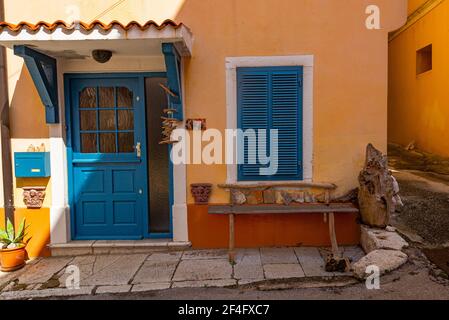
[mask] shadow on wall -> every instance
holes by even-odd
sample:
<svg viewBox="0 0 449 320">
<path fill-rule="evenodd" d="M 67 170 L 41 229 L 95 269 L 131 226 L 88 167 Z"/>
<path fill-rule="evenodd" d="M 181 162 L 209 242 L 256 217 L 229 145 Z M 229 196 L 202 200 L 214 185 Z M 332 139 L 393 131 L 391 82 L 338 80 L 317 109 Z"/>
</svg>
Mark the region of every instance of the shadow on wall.
<svg viewBox="0 0 449 320">
<path fill-rule="evenodd" d="M 44 139 L 49 137 L 49 129 L 45 120 L 45 109 L 42 103 L 29 72 L 25 65 L 23 65 L 18 81 L 17 81 L 10 105 L 11 139 Z"/>
<path fill-rule="evenodd" d="M 45 109 L 41 101 L 30 74 L 24 63 L 15 87 L 14 92 L 11 98 L 10 109 L 11 139 L 47 139 L 49 136 L 49 129 L 45 120 Z M 49 256 L 50 252 L 47 246 L 50 242 L 50 208 L 32 209 L 27 209 L 24 204 L 21 188 L 25 186 L 45 186 L 48 190 L 49 179 L 16 179 L 15 200 L 15 225 L 19 225 L 22 219 L 26 218 L 26 224 L 30 226 L 27 231 L 28 235 L 26 239 L 28 241 L 27 250 L 29 257 Z M 0 226 L 4 226 L 4 211 L 0 211 Z M 23 150 L 11 150 L 14 151 L 25 151 Z"/>
</svg>

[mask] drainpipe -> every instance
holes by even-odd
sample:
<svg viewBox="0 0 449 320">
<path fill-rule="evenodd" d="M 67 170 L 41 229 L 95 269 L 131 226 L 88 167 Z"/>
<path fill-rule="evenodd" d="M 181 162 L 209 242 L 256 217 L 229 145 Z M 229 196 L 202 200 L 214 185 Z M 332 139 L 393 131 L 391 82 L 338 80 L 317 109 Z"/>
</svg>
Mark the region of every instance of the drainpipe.
<svg viewBox="0 0 449 320">
<path fill-rule="evenodd" d="M 6 53 L 6 48 L 0 45 L 0 113 L 1 135 L 1 158 L 2 164 L 3 186 L 5 213 L 5 220 L 8 219 L 14 224 L 14 207 L 13 182 L 11 148 L 10 126 L 9 113 L 10 106 L 9 106 L 8 83 Z M 0 21 L 4 21 L 5 16 L 4 11 L 4 1 L 0 0 Z"/>
</svg>

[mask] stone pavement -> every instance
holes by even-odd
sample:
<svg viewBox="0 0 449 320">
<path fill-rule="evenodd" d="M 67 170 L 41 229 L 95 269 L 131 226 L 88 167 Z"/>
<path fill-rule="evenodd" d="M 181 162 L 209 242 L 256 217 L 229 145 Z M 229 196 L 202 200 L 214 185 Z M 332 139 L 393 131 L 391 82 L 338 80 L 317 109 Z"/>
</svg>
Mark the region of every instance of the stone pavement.
<svg viewBox="0 0 449 320">
<path fill-rule="evenodd" d="M 193 250 L 163 253 L 118 255 L 92 255 L 72 257 L 58 257 L 39 259 L 31 262 L 23 269 L 14 273 L 0 273 L 0 299 L 17 299 L 74 296 L 110 293 L 143 292 L 173 288 L 216 287 L 236 287 L 274 281 L 285 281 L 301 279 L 320 279 L 331 280 L 338 277 L 352 277 L 352 273 L 329 273 L 324 270 L 324 258 L 330 249 L 320 248 L 299 247 L 297 248 L 276 248 L 244 249 L 238 250 L 235 265 L 230 264 L 226 250 Z M 355 262 L 365 255 L 360 247 L 342 247 L 343 254 Z M 67 289 L 66 282 L 70 286 L 79 270 L 79 289 Z"/>
</svg>

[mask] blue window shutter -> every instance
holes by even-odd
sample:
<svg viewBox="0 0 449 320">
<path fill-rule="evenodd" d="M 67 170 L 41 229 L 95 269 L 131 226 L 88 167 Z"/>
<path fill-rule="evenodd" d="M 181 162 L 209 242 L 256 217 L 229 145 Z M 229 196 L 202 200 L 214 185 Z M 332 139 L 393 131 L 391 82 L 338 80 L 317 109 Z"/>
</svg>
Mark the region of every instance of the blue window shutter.
<svg viewBox="0 0 449 320">
<path fill-rule="evenodd" d="M 241 68 L 237 69 L 238 79 L 238 127 L 244 131 L 250 129 L 267 129 L 267 153 L 270 153 L 269 129 L 278 129 L 278 170 L 275 175 L 267 176 L 260 175 L 259 169 L 270 165 L 252 164 L 248 162 L 249 154 L 247 139 L 243 148 L 245 163 L 239 165 L 238 177 L 240 181 L 303 180 L 302 161 L 302 103 L 303 98 L 302 87 L 303 71 L 302 67 L 265 67 L 261 68 Z"/>
</svg>

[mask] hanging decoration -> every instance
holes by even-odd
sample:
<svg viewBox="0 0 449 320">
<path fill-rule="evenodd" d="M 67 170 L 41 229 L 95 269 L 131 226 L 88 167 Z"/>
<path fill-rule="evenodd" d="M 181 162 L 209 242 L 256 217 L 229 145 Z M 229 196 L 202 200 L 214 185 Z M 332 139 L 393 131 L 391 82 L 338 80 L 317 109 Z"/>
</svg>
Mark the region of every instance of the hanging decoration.
<svg viewBox="0 0 449 320">
<path fill-rule="evenodd" d="M 178 126 L 180 121 L 173 116 L 178 112 L 176 109 L 167 108 L 163 110 L 165 115 L 161 117 L 162 121 L 162 141 L 158 144 L 174 144 L 180 141 L 175 141 L 171 139 L 172 133 Z M 169 88 L 162 84 L 158 85 L 169 95 L 173 97 L 177 97 L 177 95 L 172 92 Z"/>
</svg>

